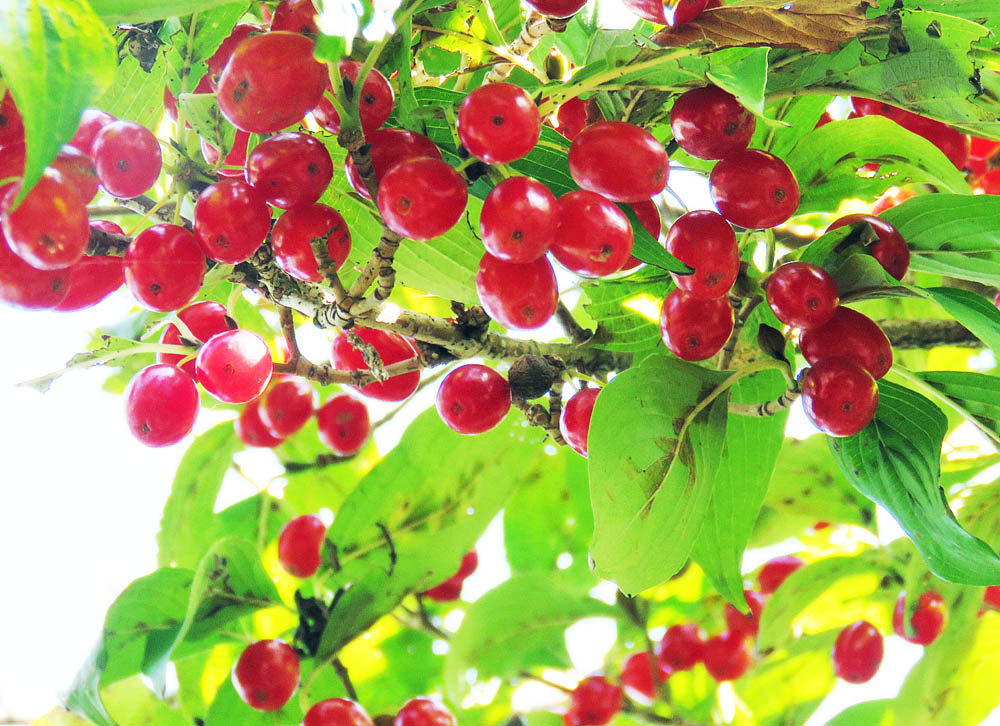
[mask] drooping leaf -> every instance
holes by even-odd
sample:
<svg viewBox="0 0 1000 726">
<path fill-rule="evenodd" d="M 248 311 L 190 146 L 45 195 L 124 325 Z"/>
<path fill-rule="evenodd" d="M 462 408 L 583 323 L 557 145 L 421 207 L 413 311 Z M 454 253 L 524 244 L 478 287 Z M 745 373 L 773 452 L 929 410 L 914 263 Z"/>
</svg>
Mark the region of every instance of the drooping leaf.
<svg viewBox="0 0 1000 726">
<path fill-rule="evenodd" d="M 108 89 L 96 102 L 95 106 L 120 119 L 131 120 L 149 128 L 156 128 L 164 112 L 163 92 L 166 80 L 166 64 L 160 56 L 149 71 L 144 70 L 133 56 L 128 56 L 120 63 L 114 80 Z"/>
<path fill-rule="evenodd" d="M 920 296 L 935 302 L 956 320 L 964 326 L 991 349 L 996 354 L 1000 355 L 1000 310 L 988 299 L 983 296 L 964 289 L 945 287 L 919 288 L 910 285 L 909 289 Z"/>
<path fill-rule="evenodd" d="M 879 700 L 865 701 L 848 707 L 828 722 L 828 726 L 891 726 L 895 723 L 893 709 L 894 699 L 877 699 Z"/>
<path fill-rule="evenodd" d="M 715 85 L 733 94 L 742 105 L 757 115 L 764 115 L 765 91 L 767 80 L 768 55 L 771 48 L 759 47 L 757 48 L 731 48 L 718 51 L 708 56 L 710 66 L 705 77 Z"/>
<path fill-rule="evenodd" d="M 921 379 L 959 406 L 972 417 L 974 423 L 996 441 L 1000 438 L 1000 381 L 997 377 L 979 373 L 958 371 L 928 371 L 918 374 Z"/>
<path fill-rule="evenodd" d="M 231 0 L 89 0 L 91 6 L 104 22 L 112 25 L 142 23 L 171 17 L 184 16 L 194 12 L 205 11 L 224 4 L 231 3 Z"/>
<path fill-rule="evenodd" d="M 658 274 L 652 275 L 645 269 L 631 278 L 619 281 L 605 280 L 583 284 L 589 302 L 584 303 L 584 308 L 593 319 L 602 326 L 609 339 L 600 341 L 597 346 L 610 350 L 630 352 L 640 355 L 662 351 L 662 342 L 658 323 L 659 309 L 664 298 L 671 288 L 672 283 Z"/>
</svg>

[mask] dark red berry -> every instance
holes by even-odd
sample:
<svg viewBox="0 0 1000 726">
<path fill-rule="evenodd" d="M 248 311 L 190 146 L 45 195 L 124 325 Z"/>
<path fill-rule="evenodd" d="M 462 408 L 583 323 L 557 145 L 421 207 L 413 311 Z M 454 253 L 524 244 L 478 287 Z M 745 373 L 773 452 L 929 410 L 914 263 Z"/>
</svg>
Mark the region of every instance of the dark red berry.
<svg viewBox="0 0 1000 726">
<path fill-rule="evenodd" d="M 755 129 L 755 117 L 739 103 L 735 96 L 715 86 L 708 86 L 684 92 L 675 102 L 671 112 L 671 127 L 675 139 L 682 149 L 692 156 L 703 159 L 722 159 L 732 154 L 746 149 Z"/>
<path fill-rule="evenodd" d="M 237 47 L 247 38 L 261 33 L 263 29 L 254 25 L 239 22 L 233 29 L 229 36 L 221 43 L 216 51 L 207 61 L 208 71 L 207 76 L 209 80 L 211 90 L 217 90 L 220 77 Z"/>
<path fill-rule="evenodd" d="M 663 638 L 657 646 L 657 654 L 661 663 L 673 672 L 690 669 L 701 660 L 703 643 L 698 626 L 693 623 L 682 625 L 674 625 L 668 628 Z"/>
<path fill-rule="evenodd" d="M 289 645 L 279 640 L 264 640 L 253 643 L 243 651 L 233 668 L 232 681 L 235 689 L 242 699 L 254 709 L 262 711 L 277 711 L 289 701 L 297 688 L 300 671 L 298 657 Z"/>
<path fill-rule="evenodd" d="M 600 392 L 600 388 L 585 388 L 572 396 L 566 403 L 560 415 L 560 433 L 568 444 L 578 453 L 584 457 L 588 457 L 588 434 L 593 410 L 597 397 Z"/>
<path fill-rule="evenodd" d="M 946 614 L 946 608 L 945 603 L 941 595 L 933 591 L 927 591 L 920 595 L 915 609 L 909 619 L 909 630 L 905 625 L 905 592 L 900 593 L 893 612 L 893 629 L 895 633 L 909 642 L 921 645 L 929 645 L 939 636 L 944 626 Z"/>
<path fill-rule="evenodd" d="M 779 158 L 767 152 L 754 149 L 735 153 L 718 162 L 710 174 L 710 189 L 711 195 L 721 214 L 731 223 L 748 228 L 770 228 L 783 223 L 793 215 L 799 204 L 799 186 L 790 168 Z"/>
<path fill-rule="evenodd" d="M 423 157 L 401 162 L 388 171 L 381 180 L 379 187 L 378 208 L 387 226 L 398 234 L 416 240 L 425 241 L 441 235 L 451 229 L 461 218 L 467 204 L 468 194 L 465 181 L 450 165 L 439 159 Z"/>
<path fill-rule="evenodd" d="M 139 303 L 154 311 L 167 312 L 178 309 L 186 303 L 200 290 L 206 269 L 205 257 L 193 234 L 181 226 L 168 224 L 158 224 L 143 231 L 132 241 L 124 257 L 125 278 L 126 286 Z"/>
<path fill-rule="evenodd" d="M 244 173 L 250 136 L 248 132 L 237 130 L 235 134 L 233 145 L 223 160 L 219 162 L 219 151 L 207 142 L 204 138 L 200 139 L 200 146 L 202 154 L 206 162 L 214 167 L 218 163 L 221 163 L 216 173 L 221 177 L 242 177 Z"/>
<path fill-rule="evenodd" d="M 36 270 L 11 251 L 0 226 L 0 302 L 14 307 L 31 310 L 50 309 L 58 305 L 66 296 L 73 267 L 50 271 Z"/>
<path fill-rule="evenodd" d="M 592 676 L 583 679 L 572 692 L 570 711 L 573 715 L 572 721 L 579 726 L 601 726 L 609 722 L 623 707 L 623 694 L 620 688 L 601 676 Z"/>
<path fill-rule="evenodd" d="M 500 164 L 512 162 L 525 156 L 533 149 L 539 138 L 541 123 L 539 112 L 531 97 L 521 88 L 510 83 L 500 82 L 479 87 L 467 94 L 460 107 L 457 120 L 458 134 L 462 144 L 472 155 L 490 164 Z"/>
<path fill-rule="evenodd" d="M 319 245 L 335 270 L 339 270 L 347 258 L 351 248 L 351 236 L 345 220 L 335 209 L 323 204 L 314 204 L 309 206 L 288 210 L 275 223 L 272 234 L 272 244 L 275 263 L 290 276 L 303 281 L 320 282 L 325 278 L 320 272 L 314 244 Z"/>
<path fill-rule="evenodd" d="M 371 429 L 367 408 L 363 402 L 347 394 L 337 394 L 330 398 L 316 413 L 320 440 L 338 456 L 350 456 L 359 451 L 367 439 Z"/>
<path fill-rule="evenodd" d="M 561 18 L 567 18 L 573 16 L 585 6 L 587 0 L 525 0 L 527 5 L 542 14 L 550 17 Z"/>
<path fill-rule="evenodd" d="M 727 631 L 707 640 L 704 644 L 702 650 L 702 658 L 708 673 L 718 682 L 737 680 L 745 674 L 751 663 L 751 654 L 743 634 L 738 632 Z"/>
<path fill-rule="evenodd" d="M 654 699 L 656 692 L 656 685 L 667 680 L 671 672 L 666 666 L 650 656 L 646 651 L 629 656 L 624 663 L 621 675 L 622 685 L 636 691 L 649 699 Z M 657 676 L 654 684 L 654 672 Z"/>
<path fill-rule="evenodd" d="M 76 311 L 94 306 L 106 298 L 124 284 L 123 258 L 111 256 L 99 256 L 89 257 L 85 256 L 67 270 L 69 276 L 66 295 L 54 309 L 58 311 Z"/>
<path fill-rule="evenodd" d="M 157 363 L 143 369 L 132 378 L 126 391 L 126 418 L 130 431 L 143 444 L 153 447 L 168 446 L 181 440 L 192 430 L 199 410 L 199 396 L 195 382 L 188 374 L 172 365 Z"/>
<path fill-rule="evenodd" d="M 494 428 L 505 417 L 511 406 L 510 388 L 506 378 L 493 369 L 480 364 L 467 364 L 454 369 L 444 378 L 437 392 L 436 407 L 443 421 L 452 429 L 463 434 L 479 434 Z"/>
<path fill-rule="evenodd" d="M 24 130 L 22 117 L 9 90 L 5 90 L 0 103 L 0 149 L 10 146 L 24 145 Z"/>
<path fill-rule="evenodd" d="M 689 275 L 670 274 L 678 287 L 694 297 L 709 299 L 726 295 L 737 278 L 740 262 L 738 246 L 733 228 L 721 215 L 711 211 L 693 211 L 683 215 L 676 220 L 667 234 L 666 250 L 696 271 Z"/>
<path fill-rule="evenodd" d="M 393 722 L 393 726 L 456 726 L 456 719 L 447 708 L 429 699 L 423 698 L 409 700 L 397 713 Z"/>
<path fill-rule="evenodd" d="M 984 593 L 984 603 L 995 608 L 1000 609 L 1000 585 L 987 587 Z"/>
<path fill-rule="evenodd" d="M 355 326 L 351 331 L 358 335 L 365 344 L 372 346 L 379 355 L 382 364 L 386 366 L 415 358 L 418 353 L 412 341 L 398 334 L 359 326 Z M 358 389 L 363 395 L 380 400 L 395 402 L 404 400 L 412 394 L 419 383 L 420 375 L 418 371 L 398 374 L 383 382 L 375 382 L 367 384 Z M 340 334 L 334 337 L 331 360 L 334 368 L 338 370 L 368 370 L 362 352 L 351 343 L 346 334 Z"/>
<path fill-rule="evenodd" d="M 744 595 L 750 610 L 750 614 L 746 615 L 737 610 L 733 605 L 727 603 L 725 609 L 725 618 L 728 630 L 749 637 L 755 637 L 759 629 L 759 623 L 761 614 L 765 605 L 765 600 L 762 594 L 744 589 Z"/>
<path fill-rule="evenodd" d="M 152 187 L 161 172 L 162 158 L 159 144 L 152 132 L 137 123 L 129 121 L 115 121 L 104 126 L 94 140 L 92 153 L 101 185 L 109 195 L 120 198 L 130 198 L 140 195 Z"/>
<path fill-rule="evenodd" d="M 284 439 L 268 429 L 267 425 L 263 422 L 260 415 L 261 403 L 261 397 L 246 404 L 234 424 L 236 434 L 241 441 L 248 446 L 266 448 L 273 448 L 283 443 Z"/>
<path fill-rule="evenodd" d="M 260 416 L 265 425 L 278 436 L 286 437 L 295 433 L 305 425 L 314 413 L 315 405 L 315 391 L 308 381 L 298 378 L 292 378 L 278 382 L 272 386 L 261 398 Z"/>
<path fill-rule="evenodd" d="M 237 404 L 249 402 L 262 394 L 271 378 L 273 366 L 270 350 L 265 342 L 256 334 L 246 330 L 235 329 L 216 334 L 201 347 L 195 360 L 198 380 L 209 394 L 224 402 Z"/>
<path fill-rule="evenodd" d="M 871 679 L 877 671 L 881 663 L 883 655 L 883 640 L 881 635 L 873 625 L 863 620 L 854 623 L 843 629 L 839 635 L 833 649 L 833 662 L 836 675 L 849 683 L 864 683 Z"/>
<path fill-rule="evenodd" d="M 653 23 L 664 24 L 674 27 L 693 20 L 707 8 L 708 0 L 623 0 L 624 4 L 635 14 Z"/>
<path fill-rule="evenodd" d="M 373 722 L 362 706 L 354 701 L 338 698 L 329 698 L 314 704 L 305 715 L 302 726 L 373 726 Z"/>
<path fill-rule="evenodd" d="M 275 31 L 281 30 L 316 36 L 320 33 L 315 21 L 316 13 L 312 0 L 282 0 L 274 10 L 270 25 L 270 30 Z"/>
<path fill-rule="evenodd" d="M 820 326 L 831 319 L 839 304 L 839 293 L 835 280 L 824 270 L 814 264 L 796 261 L 783 264 L 776 269 L 766 281 L 765 290 L 769 305 L 777 318 L 784 324 L 805 329 Z"/>
<path fill-rule="evenodd" d="M 50 169 L 45 171 L 37 183 L 13 211 L 8 211 L 21 188 L 20 182 L 8 185 L 0 198 L 0 226 L 12 251 L 31 266 L 41 270 L 54 270 L 69 267 L 82 258 L 89 240 L 90 231 L 86 206 L 71 184 L 57 171 Z"/>
<path fill-rule="evenodd" d="M 188 328 L 196 340 L 191 342 L 204 343 L 217 334 L 228 330 L 235 326 L 227 314 L 226 308 L 217 302 L 209 301 L 202 301 L 186 307 L 178 312 L 178 317 Z M 173 345 L 182 345 L 180 329 L 171 323 L 164 329 L 159 343 Z M 177 365 L 187 356 L 167 353 L 157 353 L 157 362 Z M 190 359 L 180 367 L 197 381 L 197 376 L 194 359 Z"/>
<path fill-rule="evenodd" d="M 897 280 L 901 280 L 908 269 L 910 258 L 910 251 L 898 230 L 888 222 L 872 215 L 858 214 L 851 214 L 837 220 L 828 227 L 827 231 L 850 225 L 862 223 L 868 223 L 874 231 L 878 241 L 871 245 L 870 252 L 880 263 L 887 272 Z"/>
<path fill-rule="evenodd" d="M 531 262 L 545 255 L 557 231 L 560 219 L 559 208 L 556 198 L 542 183 L 528 177 L 518 176 L 504 180 L 491 191 L 484 202 L 480 217 L 480 231 L 484 245 L 491 255 L 507 262 L 522 264 Z"/>
<path fill-rule="evenodd" d="M 587 103 L 578 97 L 574 97 L 560 105 L 556 112 L 555 121 L 556 130 L 566 138 L 573 140 L 588 123 Z"/>
<path fill-rule="evenodd" d="M 284 570 L 297 577 L 304 578 L 311 577 L 318 569 L 321 564 L 321 548 L 326 535 L 326 527 L 319 517 L 312 515 L 303 515 L 291 520 L 283 527 L 278 540 L 278 560 Z"/>
<path fill-rule="evenodd" d="M 440 584 L 423 592 L 423 596 L 439 602 L 449 602 L 457 600 L 460 596 L 463 583 L 478 567 L 478 556 L 475 550 L 465 554 L 456 573 Z"/>
<path fill-rule="evenodd" d="M 391 85 L 382 73 L 373 68 L 366 79 L 361 93 L 360 104 L 360 116 L 362 129 L 366 135 L 380 128 L 391 115 L 394 104 L 394 95 Z M 330 102 L 322 98 L 313 110 L 313 115 L 318 124 L 330 133 L 339 134 L 342 121 Z M 345 90 L 352 98 L 352 103 L 357 103 L 354 96 L 356 82 L 363 65 L 358 61 L 342 60 L 337 66 L 344 80 Z"/>
<path fill-rule="evenodd" d="M 806 375 L 802 388 L 803 407 L 808 418 L 822 432 L 835 437 L 846 437 L 858 433 L 870 423 L 876 411 L 878 403 L 878 388 L 875 380 L 867 370 L 854 361 L 847 358 L 828 358 L 813 365 Z"/>
<path fill-rule="evenodd" d="M 601 194 L 616 202 L 644 202 L 663 190 L 668 180 L 669 165 L 665 149 L 650 133 L 635 125 L 617 121 L 601 121 L 585 127 L 573 140 L 569 153 L 569 165 L 572 178 L 584 189 Z"/>
<path fill-rule="evenodd" d="M 246 180 L 272 205 L 285 209 L 313 204 L 319 200 L 332 178 L 333 167 L 330 155 L 322 143 L 307 134 L 286 132 L 271 137 L 257 145 L 249 155 L 246 162 Z"/>
<path fill-rule="evenodd" d="M 880 115 L 890 119 L 909 131 L 923 137 L 940 149 L 957 168 L 961 169 L 966 163 L 969 155 L 970 141 L 968 136 L 942 122 L 928 118 L 882 102 L 867 99 L 851 98 L 858 115 Z"/>
<path fill-rule="evenodd" d="M 793 573 L 804 566 L 804 562 L 796 556 L 777 556 L 764 564 L 758 574 L 758 581 L 761 593 L 766 595 L 775 592 L 786 579 Z"/>
<path fill-rule="evenodd" d="M 80 122 L 77 131 L 67 144 L 93 157 L 93 148 L 96 138 L 102 129 L 109 124 L 118 120 L 109 113 L 96 109 L 85 109 L 82 113 Z"/>
<path fill-rule="evenodd" d="M 800 351 L 810 364 L 815 364 L 828 358 L 837 357 L 849 358 L 862 366 L 877 380 L 884 376 L 892 366 L 893 356 L 891 345 L 886 335 L 876 323 L 861 313 L 840 305 L 830 320 L 822 325 L 803 331 L 799 341 Z"/>
<path fill-rule="evenodd" d="M 378 183 L 391 168 L 404 161 L 421 157 L 428 157 L 441 160 L 440 150 L 429 138 L 411 131 L 400 129 L 378 129 L 366 135 L 366 143 L 371 145 L 370 153 L 376 181 Z M 346 155 L 345 170 L 349 182 L 355 191 L 367 199 L 371 197 L 360 174 L 357 170 L 350 155 Z"/>
<path fill-rule="evenodd" d="M 635 213 L 642 228 L 650 234 L 654 239 L 658 240 L 661 233 L 661 221 L 659 212 L 656 206 L 650 199 L 643 202 L 631 203 L 628 205 Z"/>
<path fill-rule="evenodd" d="M 206 256 L 218 262 L 226 264 L 236 264 L 246 261 L 255 253 L 270 231 L 271 213 L 263 197 L 241 178 L 227 178 L 209 186 L 200 194 L 194 210 L 194 229 L 196 238 Z"/>
<path fill-rule="evenodd" d="M 480 261 L 476 279 L 476 288 L 481 304 L 489 316 L 507 328 L 526 329 L 536 329 L 547 323 L 555 313 L 558 303 L 558 292 L 555 274 L 547 258 L 543 256 L 530 263 L 520 264 L 504 262 L 487 253 Z"/>
<path fill-rule="evenodd" d="M 23 176 L 25 167 L 25 146 L 22 144 L 13 144 L 9 146 L 0 147 L 0 196 L 7 187 L 7 186 Z"/>
<path fill-rule="evenodd" d="M 91 202 L 98 192 L 99 184 L 95 163 L 89 155 L 72 146 L 65 145 L 50 166 L 59 172 L 64 178 L 75 190 L 84 204 Z"/>
<path fill-rule="evenodd" d="M 672 353 L 685 360 L 696 361 L 708 359 L 718 353 L 726 343 L 733 331 L 734 319 L 732 306 L 726 296 L 706 300 L 692 297 L 680 289 L 675 289 L 665 298 L 660 318 L 660 329 L 663 342 Z"/>
<path fill-rule="evenodd" d="M 558 199 L 559 213 L 559 225 L 551 247 L 552 256 L 565 268 L 583 277 L 596 277 L 613 274 L 622 268 L 630 259 L 634 240 L 632 228 L 623 212 L 613 203 L 599 193 L 583 190 L 575 190 L 565 194 Z"/>
</svg>

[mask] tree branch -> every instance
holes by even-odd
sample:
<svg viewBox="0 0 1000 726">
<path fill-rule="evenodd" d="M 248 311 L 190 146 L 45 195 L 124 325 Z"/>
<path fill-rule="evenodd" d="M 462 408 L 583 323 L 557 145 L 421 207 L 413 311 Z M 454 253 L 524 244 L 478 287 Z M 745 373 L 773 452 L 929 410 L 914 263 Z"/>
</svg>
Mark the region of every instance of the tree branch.
<svg viewBox="0 0 1000 726">
<path fill-rule="evenodd" d="M 484 79 L 483 86 L 506 80 L 517 66 L 526 64 L 529 53 L 538 45 L 541 38 L 551 32 L 560 32 L 565 29 L 567 21 L 543 16 L 536 11 L 532 11 L 527 18 L 519 36 L 510 46 L 510 57 L 519 60 L 519 63 L 509 62 L 497 64 L 488 73 Z"/>
<path fill-rule="evenodd" d="M 953 320 L 931 319 L 883 319 L 876 321 L 888 338 L 893 347 L 900 349 L 923 349 L 944 346 L 982 348 L 987 347 L 961 324 Z"/>
</svg>

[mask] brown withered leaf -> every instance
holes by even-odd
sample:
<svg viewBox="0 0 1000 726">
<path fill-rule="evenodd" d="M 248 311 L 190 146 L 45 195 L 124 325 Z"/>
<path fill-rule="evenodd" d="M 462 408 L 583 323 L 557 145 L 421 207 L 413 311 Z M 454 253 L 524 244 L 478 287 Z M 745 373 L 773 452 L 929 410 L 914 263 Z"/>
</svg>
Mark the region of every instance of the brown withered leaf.
<svg viewBox="0 0 1000 726">
<path fill-rule="evenodd" d="M 860 0 L 760 0 L 756 2 L 726 6 L 706 11 L 693 21 L 674 28 L 666 28 L 655 35 L 653 40 L 661 46 L 684 46 L 706 40 L 717 48 L 764 45 L 821 52 L 834 52 L 851 39 L 877 27 L 885 27 L 885 18 L 866 19 L 867 7 L 878 7 L 877 2 Z"/>
</svg>

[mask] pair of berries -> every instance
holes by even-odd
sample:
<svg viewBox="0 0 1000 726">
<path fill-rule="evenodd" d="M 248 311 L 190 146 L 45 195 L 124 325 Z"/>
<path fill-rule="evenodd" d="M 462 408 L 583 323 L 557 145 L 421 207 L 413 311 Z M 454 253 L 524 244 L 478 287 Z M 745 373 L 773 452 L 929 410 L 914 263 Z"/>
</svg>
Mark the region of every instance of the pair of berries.
<svg viewBox="0 0 1000 726">
<path fill-rule="evenodd" d="M 334 698 L 321 701 L 313 705 L 305 715 L 302 726 L 373 726 L 373 722 L 364 709 L 356 702 L 345 699 Z M 416 698 L 409 701 L 398 711 L 392 721 L 392 726 L 456 726 L 455 717 L 449 710 L 437 702 L 424 698 Z"/>
</svg>

